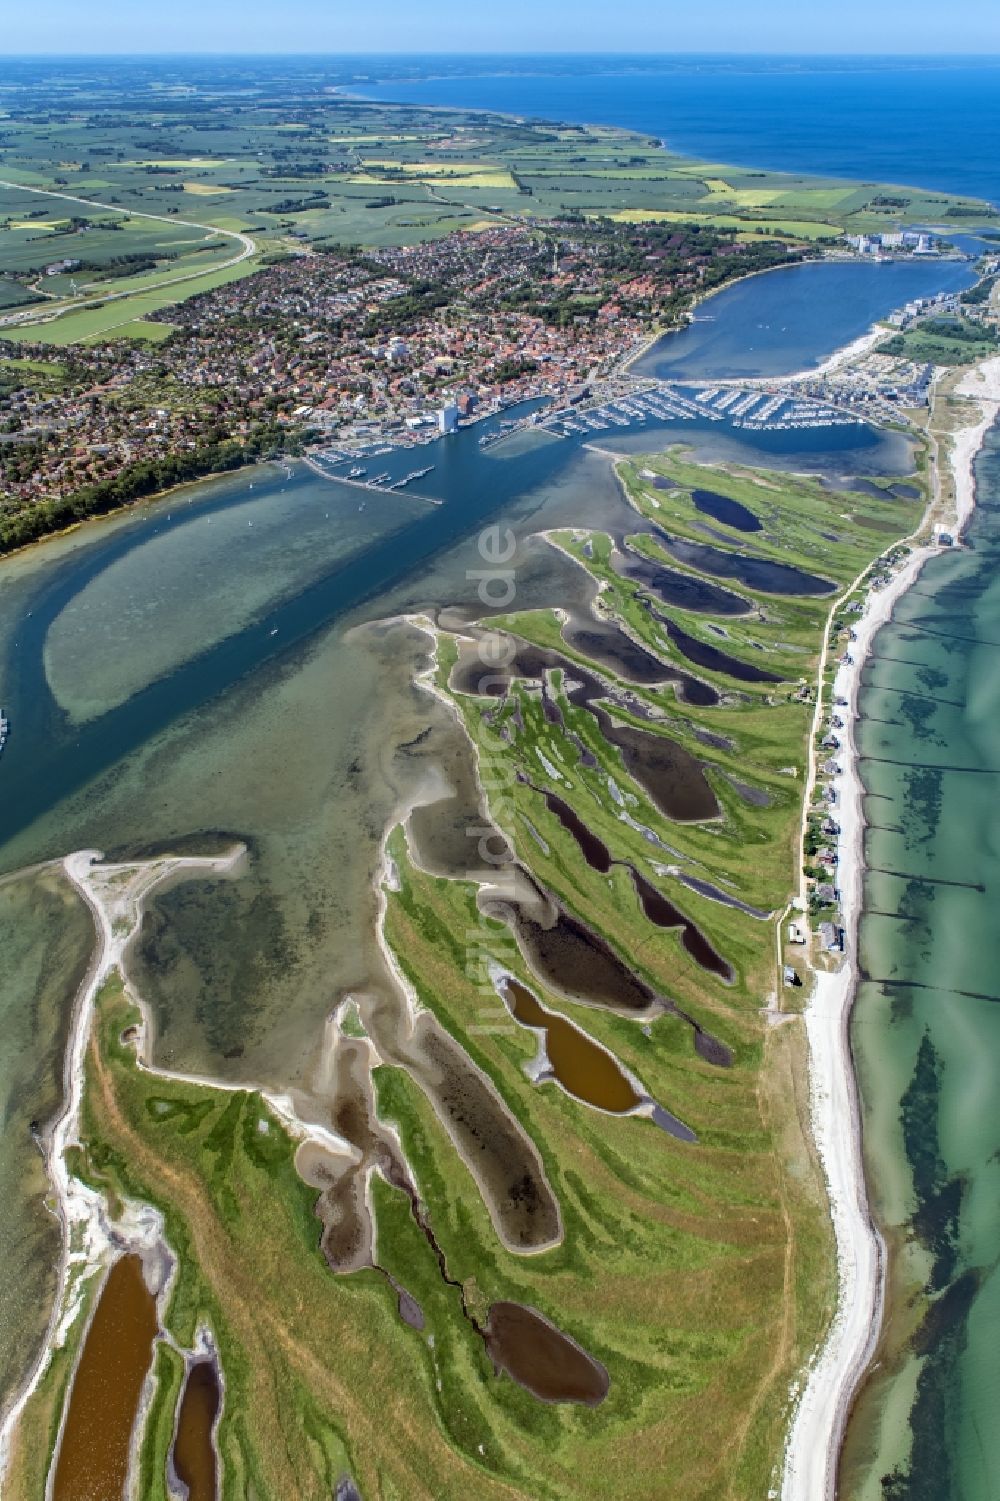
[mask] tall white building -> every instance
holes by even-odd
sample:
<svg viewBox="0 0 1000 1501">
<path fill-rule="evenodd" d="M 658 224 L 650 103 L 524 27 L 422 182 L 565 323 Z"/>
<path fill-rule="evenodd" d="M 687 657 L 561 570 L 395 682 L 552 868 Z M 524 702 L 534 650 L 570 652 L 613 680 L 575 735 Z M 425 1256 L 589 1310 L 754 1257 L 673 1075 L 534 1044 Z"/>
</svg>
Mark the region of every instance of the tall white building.
<svg viewBox="0 0 1000 1501">
<path fill-rule="evenodd" d="M 440 432 L 444 434 L 452 433 L 457 430 L 459 414 L 457 405 L 451 401 L 439 410 L 438 417 L 438 425 Z"/>
</svg>

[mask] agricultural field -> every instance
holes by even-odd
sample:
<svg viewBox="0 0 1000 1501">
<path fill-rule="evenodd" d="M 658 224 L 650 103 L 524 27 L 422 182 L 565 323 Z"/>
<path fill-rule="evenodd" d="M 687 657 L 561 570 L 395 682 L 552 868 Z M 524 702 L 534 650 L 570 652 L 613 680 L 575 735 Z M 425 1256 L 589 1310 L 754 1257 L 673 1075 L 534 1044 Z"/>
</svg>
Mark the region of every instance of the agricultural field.
<svg viewBox="0 0 1000 1501">
<path fill-rule="evenodd" d="M 360 102 L 315 86 L 291 70 L 285 84 L 273 73 L 243 94 L 207 91 L 174 97 L 150 82 L 125 99 L 115 81 L 88 77 L 87 86 L 49 98 L 44 81 L 0 92 L 0 317 L 20 328 L 37 326 L 26 299 L 43 296 L 37 323 L 54 342 L 68 343 L 101 331 L 89 316 L 58 329 L 62 310 L 78 303 L 121 299 L 121 309 L 103 326 L 131 338 L 145 313 L 216 284 L 212 275 L 240 255 L 236 273 L 249 274 L 265 257 L 347 245 L 401 246 L 502 222 L 607 217 L 623 222 L 693 223 L 809 245 L 843 235 L 912 222 L 965 223 L 990 217 L 985 206 L 933 193 L 704 164 L 669 154 L 652 138 L 612 128 L 549 126 L 486 114 Z M 49 278 L 44 272 L 64 260 L 81 264 Z M 166 302 L 148 302 L 146 294 L 169 288 Z"/>
</svg>

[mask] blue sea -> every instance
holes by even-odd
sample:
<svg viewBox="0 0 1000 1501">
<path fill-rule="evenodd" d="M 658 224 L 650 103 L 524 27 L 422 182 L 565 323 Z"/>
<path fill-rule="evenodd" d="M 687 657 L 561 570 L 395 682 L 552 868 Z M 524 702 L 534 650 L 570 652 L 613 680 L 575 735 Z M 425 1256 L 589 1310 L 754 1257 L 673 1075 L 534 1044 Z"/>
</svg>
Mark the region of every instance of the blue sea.
<svg viewBox="0 0 1000 1501">
<path fill-rule="evenodd" d="M 671 150 L 715 162 L 927 187 L 1000 201 L 1000 59 L 828 59 L 690 57 L 637 60 L 633 58 L 443 58 L 360 60 L 350 89 L 367 97 L 434 105 L 491 109 L 520 115 L 627 127 L 660 137 Z"/>
</svg>

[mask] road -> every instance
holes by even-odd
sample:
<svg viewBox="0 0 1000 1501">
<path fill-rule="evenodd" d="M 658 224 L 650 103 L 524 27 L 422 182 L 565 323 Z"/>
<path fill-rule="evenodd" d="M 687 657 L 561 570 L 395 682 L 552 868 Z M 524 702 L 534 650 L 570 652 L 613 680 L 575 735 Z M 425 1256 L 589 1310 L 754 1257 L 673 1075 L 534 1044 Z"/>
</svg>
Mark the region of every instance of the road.
<svg viewBox="0 0 1000 1501">
<path fill-rule="evenodd" d="M 84 198 L 60 191 L 40 188 L 29 184 L 0 179 L 0 187 L 48 197 L 93 209 L 99 209 L 122 215 L 127 218 L 144 219 L 175 226 L 190 227 L 237 241 L 241 250 L 230 259 L 209 268 L 164 278 L 125 290 L 104 294 L 92 294 L 47 306 L 42 317 L 37 305 L 0 318 L 0 328 L 51 320 L 78 306 L 84 301 L 90 304 L 108 303 L 166 287 L 204 278 L 207 274 L 232 268 L 251 257 L 257 251 L 257 243 L 252 237 L 242 232 L 177 217 L 124 208 L 120 205 Z"/>
</svg>

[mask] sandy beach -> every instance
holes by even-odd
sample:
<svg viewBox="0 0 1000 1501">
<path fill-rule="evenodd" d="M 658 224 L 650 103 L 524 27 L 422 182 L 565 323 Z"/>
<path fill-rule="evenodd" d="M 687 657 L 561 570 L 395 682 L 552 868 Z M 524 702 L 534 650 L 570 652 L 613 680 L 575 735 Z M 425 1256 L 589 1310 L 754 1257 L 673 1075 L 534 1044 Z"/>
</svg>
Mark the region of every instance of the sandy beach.
<svg viewBox="0 0 1000 1501">
<path fill-rule="evenodd" d="M 858 933 L 863 901 L 864 831 L 863 793 L 854 738 L 861 673 L 877 632 L 890 619 L 895 605 L 939 546 L 915 546 L 884 589 L 870 592 L 850 648 L 850 661 L 840 663 L 831 695 L 847 702 L 839 711 L 847 726 L 838 756 L 839 774 L 832 780 L 838 796 L 834 814 L 839 824 L 838 873 L 845 938 L 845 957 L 838 971 L 819 971 L 804 1015 L 809 1049 L 812 1130 L 826 1178 L 837 1253 L 838 1305 L 827 1336 L 805 1374 L 786 1446 L 781 1501 L 834 1501 L 840 1449 L 851 1402 L 874 1350 L 880 1332 L 885 1286 L 885 1246 L 870 1213 L 864 1175 L 858 1095 L 849 1040 L 849 1021 L 857 984 Z M 958 383 L 955 394 L 978 405 L 975 419 L 949 436 L 938 462 L 950 466 L 955 496 L 954 515 L 941 520 L 958 534 L 975 508 L 974 460 L 1000 409 L 1000 356 L 975 366 Z M 820 698 L 815 729 L 830 706 Z M 815 773 L 815 753 L 812 749 L 809 788 Z"/>
</svg>

